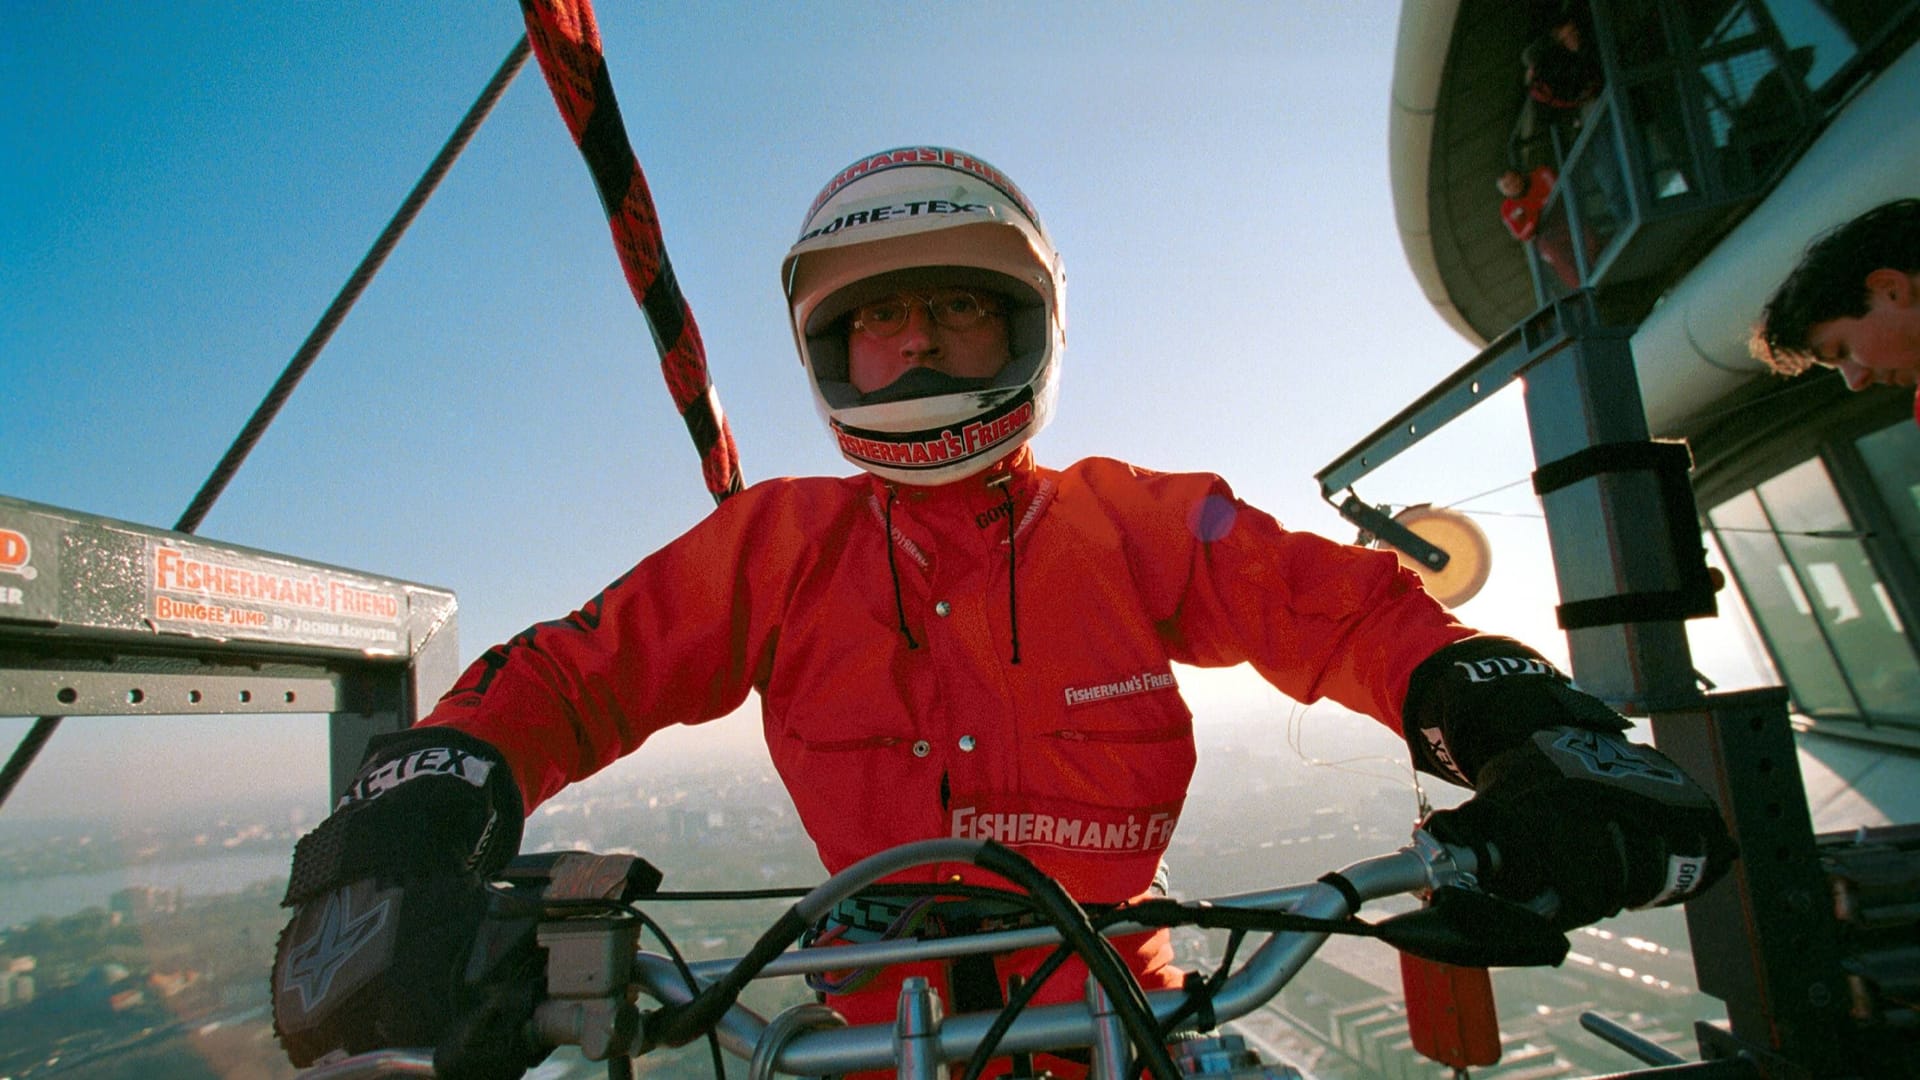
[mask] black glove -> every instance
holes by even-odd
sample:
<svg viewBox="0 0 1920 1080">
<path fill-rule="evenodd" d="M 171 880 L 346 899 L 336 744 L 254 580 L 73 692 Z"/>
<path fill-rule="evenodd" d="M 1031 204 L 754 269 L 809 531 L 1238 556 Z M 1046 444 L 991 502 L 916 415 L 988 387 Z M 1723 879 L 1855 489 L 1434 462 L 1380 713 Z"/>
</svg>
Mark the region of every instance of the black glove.
<svg viewBox="0 0 1920 1080">
<path fill-rule="evenodd" d="M 1599 700 L 1572 687 L 1570 680 L 1534 650 L 1505 637 L 1483 636 L 1456 642 L 1440 649 L 1416 668 L 1410 679 L 1402 726 L 1417 768 L 1463 786 L 1475 787 L 1479 768 L 1496 755 L 1527 740 L 1534 731 L 1563 725 L 1611 733 L 1625 732 L 1630 726 L 1624 717 Z"/>
<path fill-rule="evenodd" d="M 1490 891 L 1525 903 L 1551 887 L 1562 905 L 1554 921 L 1563 928 L 1583 925 L 1626 908 L 1682 902 L 1717 880 L 1736 853 L 1714 802 L 1686 773 L 1661 753 L 1619 738 L 1630 724 L 1602 701 L 1582 692 L 1538 653 L 1507 638 L 1478 637 L 1448 645 L 1420 665 L 1411 678 L 1403 725 L 1417 768 L 1476 789 L 1478 795 L 1458 809 L 1433 813 L 1424 825 L 1438 840 L 1475 848 L 1484 866 L 1497 853 L 1497 869 L 1480 877 Z"/>
<path fill-rule="evenodd" d="M 471 1004 L 439 1040 L 434 1057 L 435 1076 L 460 1080 L 514 1080 L 546 1057 L 550 1049 L 539 1045 L 528 1029 L 528 1022 L 546 993 L 545 952 L 536 948 L 536 920 L 491 922 L 488 929 L 497 932 L 505 951 L 494 955 L 493 975 L 482 974 L 480 955 L 469 962 L 467 983 L 475 996 Z"/>
<path fill-rule="evenodd" d="M 506 864 L 518 847 L 523 815 L 517 788 L 496 750 L 480 740 L 448 728 L 418 728 L 373 740 L 362 769 L 327 820 L 297 843 L 285 905 L 295 910 L 277 945 L 273 978 L 274 1027 L 293 1064 L 303 1067 L 337 1051 L 352 1054 L 380 1048 L 435 1046 L 466 1015 L 482 1008 L 499 1013 L 499 989 L 468 978 L 470 956 L 488 900 L 483 880 Z M 468 1064 L 465 1076 L 516 1077 L 545 1054 L 515 1042 L 487 1060 Z M 505 1030 L 515 1030 L 526 1018 L 494 1016 Z"/>
<path fill-rule="evenodd" d="M 1525 903 L 1551 889 L 1560 899 L 1551 921 L 1563 929 L 1589 924 L 1623 909 L 1658 906 L 1686 901 L 1718 880 L 1735 856 L 1734 846 L 1711 798 L 1666 755 L 1611 734 L 1564 726 L 1534 733 L 1527 742 L 1497 755 L 1479 770 L 1477 795 L 1456 809 L 1434 812 L 1423 825 L 1438 840 L 1474 849 L 1481 865 L 1497 867 L 1480 880 L 1492 893 Z"/>
</svg>

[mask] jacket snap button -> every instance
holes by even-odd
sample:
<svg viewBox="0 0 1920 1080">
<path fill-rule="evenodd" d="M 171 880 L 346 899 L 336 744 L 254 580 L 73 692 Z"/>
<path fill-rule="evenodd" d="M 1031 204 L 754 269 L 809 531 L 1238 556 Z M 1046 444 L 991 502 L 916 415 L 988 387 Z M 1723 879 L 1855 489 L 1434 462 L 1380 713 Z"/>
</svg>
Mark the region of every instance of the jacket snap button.
<svg viewBox="0 0 1920 1080">
<path fill-rule="evenodd" d="M 959 749 L 965 752 L 971 752 L 976 747 L 975 738 L 970 735 L 964 735 L 959 738 L 958 743 Z"/>
<path fill-rule="evenodd" d="M 942 600 L 935 604 L 935 611 L 937 615 L 944 617 L 950 613 L 951 607 L 948 601 Z"/>
<path fill-rule="evenodd" d="M 912 746 L 912 753 L 917 757 L 924 757 L 928 756 L 931 750 L 931 745 L 929 741 L 925 740 L 918 740 Z"/>
</svg>

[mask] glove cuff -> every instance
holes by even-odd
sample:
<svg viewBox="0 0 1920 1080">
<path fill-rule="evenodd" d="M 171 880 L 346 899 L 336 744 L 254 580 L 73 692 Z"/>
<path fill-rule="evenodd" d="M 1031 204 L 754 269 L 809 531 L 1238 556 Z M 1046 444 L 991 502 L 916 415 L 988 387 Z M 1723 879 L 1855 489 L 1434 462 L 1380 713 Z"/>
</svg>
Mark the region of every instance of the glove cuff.
<svg viewBox="0 0 1920 1080">
<path fill-rule="evenodd" d="M 1471 788 L 1476 787 L 1483 766 L 1502 752 L 1524 744 L 1536 731 L 1565 726 L 1617 734 L 1630 728 L 1626 719 L 1597 699 L 1574 688 L 1568 678 L 1537 652 L 1510 638 L 1487 635 L 1457 641 L 1433 653 L 1413 671 L 1403 712 L 1403 730 L 1417 769 Z"/>
<path fill-rule="evenodd" d="M 481 739 L 448 727 L 425 727 L 374 738 L 359 773 L 342 794 L 333 814 L 297 843 L 284 906 L 294 906 L 348 883 L 367 878 L 397 880 L 432 874 L 485 877 L 503 868 L 519 848 L 524 814 L 518 789 L 499 752 Z"/>
</svg>

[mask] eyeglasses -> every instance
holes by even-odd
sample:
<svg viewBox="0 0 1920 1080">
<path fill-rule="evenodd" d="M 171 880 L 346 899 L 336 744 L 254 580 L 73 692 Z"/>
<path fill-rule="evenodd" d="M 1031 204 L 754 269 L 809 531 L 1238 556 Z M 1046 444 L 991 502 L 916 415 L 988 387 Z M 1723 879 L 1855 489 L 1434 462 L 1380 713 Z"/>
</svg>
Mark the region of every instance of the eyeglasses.
<svg viewBox="0 0 1920 1080">
<path fill-rule="evenodd" d="M 934 323 L 944 329 L 956 331 L 973 330 L 991 317 L 1005 315 L 1005 305 L 997 300 L 987 300 L 965 290 L 941 289 L 926 293 L 901 293 L 860 306 L 854 310 L 851 328 L 877 338 L 890 338 L 905 330 L 915 306 L 924 306 Z"/>
</svg>

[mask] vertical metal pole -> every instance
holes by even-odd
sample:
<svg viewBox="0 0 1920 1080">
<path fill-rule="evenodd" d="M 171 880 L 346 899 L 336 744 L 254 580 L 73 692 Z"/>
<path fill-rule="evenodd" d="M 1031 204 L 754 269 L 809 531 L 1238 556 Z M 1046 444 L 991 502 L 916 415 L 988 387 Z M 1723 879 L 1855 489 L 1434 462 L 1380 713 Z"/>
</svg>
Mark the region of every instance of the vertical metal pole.
<svg viewBox="0 0 1920 1080">
<path fill-rule="evenodd" d="M 903 980 L 899 999 L 894 1039 L 898 1080 L 946 1080 L 949 1071 L 939 1049 L 939 1032 L 942 1020 L 941 1003 L 924 976 L 912 976 Z"/>
<path fill-rule="evenodd" d="M 404 672 L 383 666 L 371 670 L 355 672 L 342 680 L 339 705 L 329 716 L 329 755 L 330 795 L 335 796 L 344 791 L 359 771 L 368 743 L 372 737 L 404 730 L 417 719 L 407 700 L 406 676 Z"/>
<path fill-rule="evenodd" d="M 1562 602 L 1675 588 L 1682 576 L 1664 524 L 1667 517 L 1657 477 L 1649 473 L 1623 472 L 1597 475 L 1541 497 Z M 1535 460 L 1544 466 L 1598 445 L 1647 441 L 1649 436 L 1630 345 L 1631 327 L 1570 327 L 1567 344 L 1529 369 L 1525 378 L 1525 399 Z M 1692 702 L 1699 696 L 1683 622 L 1661 620 L 1568 630 L 1573 676 L 1582 688 L 1633 715 Z"/>
<path fill-rule="evenodd" d="M 1110 998 L 1097 979 L 1089 977 L 1086 982 L 1086 999 L 1095 1024 L 1095 1040 L 1092 1047 L 1092 1062 L 1090 1076 L 1093 1080 L 1125 1080 L 1131 1066 L 1131 1048 L 1121 1020 L 1115 1011 Z"/>
<path fill-rule="evenodd" d="M 1776 688 L 1708 696 L 1699 691 L 1682 620 L 1671 618 L 1569 629 L 1573 675 L 1582 686 L 1630 714 L 1652 716 L 1654 742 L 1712 791 L 1743 854 L 1727 878 L 1686 907 L 1700 988 L 1726 1002 L 1731 1032 L 1702 1024 L 1699 1037 L 1707 1056 L 1759 1055 L 1804 1068 L 1841 1062 L 1845 996 L 1833 922 L 1815 846 L 1784 690 Z M 1658 475 L 1643 470 L 1599 472 L 1541 495 L 1562 603 L 1670 591 L 1704 568 L 1703 554 L 1677 542 Z M 1535 456 L 1542 470 L 1590 448 L 1642 443 L 1649 439 L 1630 343 L 1632 327 L 1569 326 L 1564 345 L 1527 369 L 1526 404 Z"/>
<path fill-rule="evenodd" d="M 1731 1036 L 1702 1025 L 1702 1050 L 1709 1056 L 1768 1053 L 1815 1073 L 1847 1074 L 1841 1032 L 1846 1020 L 1846 994 L 1829 891 L 1819 860 L 1783 688 L 1767 688 L 1706 696 L 1696 707 L 1656 713 L 1652 722 L 1657 745 L 1713 792 L 1742 854 L 1725 879 L 1685 906 L 1700 989 L 1726 1002 Z"/>
</svg>

